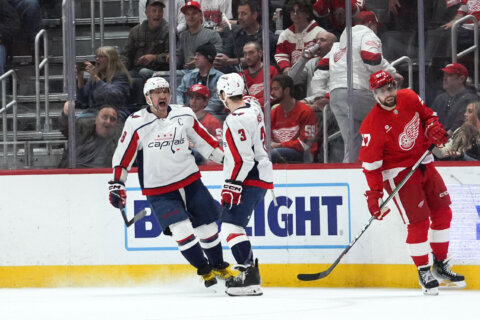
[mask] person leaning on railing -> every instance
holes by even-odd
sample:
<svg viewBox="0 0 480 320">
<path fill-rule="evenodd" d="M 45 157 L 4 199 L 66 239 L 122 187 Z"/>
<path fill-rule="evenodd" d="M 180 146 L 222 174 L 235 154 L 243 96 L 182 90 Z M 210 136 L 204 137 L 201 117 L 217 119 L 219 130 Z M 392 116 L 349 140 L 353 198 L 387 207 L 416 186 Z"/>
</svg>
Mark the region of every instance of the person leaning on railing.
<svg viewBox="0 0 480 320">
<path fill-rule="evenodd" d="M 119 118 L 119 112 L 114 106 L 108 105 L 102 105 L 94 117 L 79 115 L 76 119 L 75 127 L 76 135 L 76 148 L 75 152 L 76 156 L 76 168 L 102 168 L 111 167 L 112 157 L 120 136 L 123 124 Z M 68 138 L 68 104 L 66 104 L 59 120 L 61 132 Z M 68 168 L 68 151 L 66 148 L 58 167 L 63 168 Z"/>
</svg>

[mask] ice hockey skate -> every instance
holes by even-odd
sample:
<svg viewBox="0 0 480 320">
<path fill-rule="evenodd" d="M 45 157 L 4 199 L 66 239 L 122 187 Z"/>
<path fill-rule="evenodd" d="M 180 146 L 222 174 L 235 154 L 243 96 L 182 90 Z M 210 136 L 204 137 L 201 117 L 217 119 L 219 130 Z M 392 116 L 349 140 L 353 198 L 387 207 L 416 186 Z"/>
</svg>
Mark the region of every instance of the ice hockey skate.
<svg viewBox="0 0 480 320">
<path fill-rule="evenodd" d="M 432 274 L 431 269 L 430 271 L 430 266 L 426 266 L 428 267 L 420 267 L 418 268 L 419 280 L 419 284 L 420 284 L 422 288 L 422 292 L 426 295 L 438 295 L 439 291 L 438 289 L 439 285 L 439 283 Z"/>
<path fill-rule="evenodd" d="M 214 267 L 213 268 L 213 272 L 214 274 L 218 279 L 227 280 L 234 277 L 234 275 L 232 271 L 229 267 L 230 267 L 229 263 L 228 263 L 224 261 L 220 266 Z"/>
<path fill-rule="evenodd" d="M 212 267 L 209 265 L 206 266 L 197 270 L 197 274 L 201 276 L 204 281 L 204 284 L 207 288 L 213 285 L 217 284 L 217 280 L 213 271 Z"/>
<path fill-rule="evenodd" d="M 258 260 L 256 259 L 254 264 L 249 266 L 241 265 L 235 266 L 235 269 L 239 270 L 240 274 L 227 280 L 226 283 L 227 288 L 226 293 L 231 296 L 255 296 L 262 295 L 263 293 L 260 286 L 261 280 L 258 265 Z"/>
<path fill-rule="evenodd" d="M 439 281 L 441 289 L 461 289 L 466 287 L 465 277 L 452 271 L 450 267 L 450 259 L 446 259 L 442 261 L 438 261 L 435 257 L 432 272 L 433 276 Z"/>
</svg>

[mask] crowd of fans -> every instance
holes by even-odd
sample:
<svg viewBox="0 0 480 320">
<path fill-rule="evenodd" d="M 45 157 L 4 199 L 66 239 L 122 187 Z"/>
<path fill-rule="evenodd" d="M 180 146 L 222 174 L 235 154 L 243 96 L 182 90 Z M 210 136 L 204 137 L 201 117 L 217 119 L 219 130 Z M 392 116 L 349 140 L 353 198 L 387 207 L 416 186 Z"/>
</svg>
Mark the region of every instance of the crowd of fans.
<svg viewBox="0 0 480 320">
<path fill-rule="evenodd" d="M 363 119 L 376 102 L 368 87 L 369 75 L 379 70 L 386 70 L 393 74 L 399 86 L 406 86 L 403 77 L 405 70 L 397 70 L 387 61 L 408 54 L 413 42 L 405 43 L 405 35 L 414 32 L 417 24 L 417 3 L 406 0 L 388 0 L 383 8 L 366 0 L 351 0 L 353 77 L 353 134 L 350 134 L 346 56 L 347 38 L 345 27 L 345 0 L 296 0 L 274 1 L 270 8 L 270 20 L 275 19 L 286 27 L 275 31 L 273 20 L 269 32 L 270 66 L 264 65 L 263 57 L 260 1 L 253 0 L 177 1 L 175 11 L 177 15 L 176 54 L 177 70 L 182 70 L 184 75 L 177 89 L 176 103 L 192 108 L 199 119 L 215 137 L 221 138 L 222 123 L 227 112 L 217 96 L 216 82 L 223 73 L 239 72 L 245 80 L 248 94 L 257 98 L 264 105 L 263 71 L 269 66 L 271 95 L 272 161 L 279 163 L 323 162 L 323 112 L 326 105 L 327 135 L 340 131 L 342 137 L 332 141 L 329 162 L 356 162 L 361 143 L 358 129 Z M 76 65 L 77 87 L 76 109 L 85 109 L 82 115 L 96 119 L 105 108 L 115 114 L 115 125 L 121 124 L 124 119 L 143 105 L 142 84 L 159 71 L 167 71 L 172 53 L 169 52 L 168 0 L 139 0 L 139 24 L 131 29 L 128 39 L 119 52 L 113 47 L 97 48 L 95 62 L 86 61 Z M 443 81 L 428 81 L 426 103 L 439 114 L 440 121 L 453 139 L 446 149 L 435 153 L 438 158 L 447 159 L 479 160 L 479 120 L 478 96 L 468 80 L 474 64 L 467 57 L 462 63 L 451 64 L 451 56 L 441 61 L 441 66 L 427 59 L 427 67 L 434 68 L 437 75 L 443 71 Z M 13 36 L 21 24 L 27 40 L 41 27 L 41 17 L 38 12 L 39 0 L 0 0 L 0 76 L 3 70 Z M 426 34 L 444 35 L 455 21 L 470 13 L 480 19 L 480 0 L 425 0 Z M 459 48 L 467 48 L 473 44 L 473 21 L 467 21 L 458 29 Z M 435 48 L 442 45 L 430 46 L 427 38 L 426 57 L 436 57 Z M 389 12 L 381 16 L 382 24 L 375 12 Z M 205 159 L 197 158 L 198 163 L 205 163 Z M 95 130 L 86 130 L 96 137 Z M 102 161 L 92 161 L 96 166 Z M 89 142 L 90 147 L 98 142 Z M 444 91 L 440 92 L 440 82 Z"/>
</svg>

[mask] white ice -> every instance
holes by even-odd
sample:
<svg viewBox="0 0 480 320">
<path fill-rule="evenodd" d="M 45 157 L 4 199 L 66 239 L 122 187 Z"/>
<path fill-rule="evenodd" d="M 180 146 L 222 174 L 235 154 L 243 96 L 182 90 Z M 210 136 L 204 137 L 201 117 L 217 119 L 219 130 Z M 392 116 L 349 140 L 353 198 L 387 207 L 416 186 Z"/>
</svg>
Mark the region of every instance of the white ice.
<svg viewBox="0 0 480 320">
<path fill-rule="evenodd" d="M 258 320 L 269 319 L 274 320 L 333 319 L 369 320 L 380 319 L 384 320 L 397 319 L 405 320 L 424 319 L 447 320 L 479 319 L 480 311 L 480 291 L 464 290 L 444 290 L 437 296 L 424 296 L 419 289 L 369 289 L 357 288 L 353 289 L 321 288 L 280 288 L 264 287 L 264 296 L 254 297 L 230 297 L 225 295 L 223 285 L 218 283 L 215 289 L 203 287 L 197 280 L 189 279 L 182 283 L 144 287 L 54 288 L 38 288 L 0 289 L 0 320 L 35 320 L 39 319 L 86 320 L 168 320 L 172 319 L 211 320 Z"/>
</svg>

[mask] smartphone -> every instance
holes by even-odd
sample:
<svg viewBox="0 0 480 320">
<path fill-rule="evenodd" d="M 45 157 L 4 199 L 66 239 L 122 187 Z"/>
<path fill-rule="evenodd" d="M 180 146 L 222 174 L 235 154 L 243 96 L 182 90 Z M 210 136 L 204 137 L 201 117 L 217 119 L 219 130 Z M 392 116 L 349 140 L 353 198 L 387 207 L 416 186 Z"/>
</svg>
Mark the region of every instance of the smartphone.
<svg viewBox="0 0 480 320">
<path fill-rule="evenodd" d="M 78 71 L 84 71 L 86 67 L 87 66 L 83 63 L 85 62 L 76 62 L 76 66 Z"/>
</svg>

